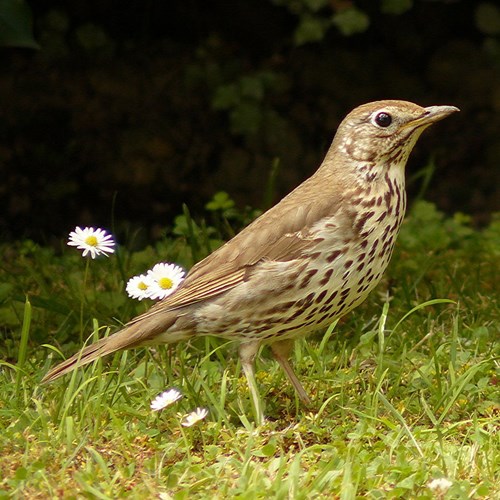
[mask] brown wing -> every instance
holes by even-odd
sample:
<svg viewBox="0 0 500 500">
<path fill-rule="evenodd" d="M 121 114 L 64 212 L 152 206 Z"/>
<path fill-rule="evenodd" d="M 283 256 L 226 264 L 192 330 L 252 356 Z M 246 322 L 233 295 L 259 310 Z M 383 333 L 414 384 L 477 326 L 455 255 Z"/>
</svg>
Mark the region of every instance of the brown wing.
<svg viewBox="0 0 500 500">
<path fill-rule="evenodd" d="M 247 279 L 255 265 L 265 260 L 286 261 L 297 258 L 315 242 L 310 230 L 314 223 L 327 215 L 331 216 L 338 208 L 338 200 L 331 200 L 322 196 L 323 204 L 318 204 L 314 175 L 286 197 L 279 203 L 262 215 L 232 239 L 193 267 L 180 287 L 175 293 L 153 306 L 148 312 L 132 320 L 134 323 L 154 314 L 159 310 L 173 310 L 194 304 L 209 299 L 229 290 Z"/>
</svg>

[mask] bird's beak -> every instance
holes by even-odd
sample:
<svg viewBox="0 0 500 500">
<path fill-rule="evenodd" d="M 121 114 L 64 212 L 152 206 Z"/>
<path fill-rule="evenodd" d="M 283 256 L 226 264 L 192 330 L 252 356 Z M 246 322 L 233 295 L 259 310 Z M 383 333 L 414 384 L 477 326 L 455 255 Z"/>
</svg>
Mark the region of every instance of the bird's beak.
<svg viewBox="0 0 500 500">
<path fill-rule="evenodd" d="M 453 113 L 461 111 L 457 107 L 453 106 L 432 106 L 425 108 L 425 112 L 419 117 L 404 124 L 403 128 L 409 127 L 414 128 L 426 127 L 438 121 L 439 121 Z"/>
</svg>

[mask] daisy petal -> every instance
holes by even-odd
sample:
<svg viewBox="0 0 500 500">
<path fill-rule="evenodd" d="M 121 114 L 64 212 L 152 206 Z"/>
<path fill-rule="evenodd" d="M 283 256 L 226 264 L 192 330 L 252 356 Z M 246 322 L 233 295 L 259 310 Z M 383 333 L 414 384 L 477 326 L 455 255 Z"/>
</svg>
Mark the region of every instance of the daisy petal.
<svg viewBox="0 0 500 500">
<path fill-rule="evenodd" d="M 155 398 L 151 403 L 150 408 L 154 411 L 158 411 L 174 403 L 183 397 L 182 396 L 181 392 L 174 388 L 172 388 L 162 393 Z"/>
<path fill-rule="evenodd" d="M 82 256 L 85 257 L 90 254 L 91 258 L 94 259 L 99 255 L 103 255 L 108 256 L 108 254 L 114 253 L 115 242 L 112 236 L 106 233 L 104 229 L 89 227 L 81 228 L 77 226 L 74 231 L 70 232 L 69 237 L 68 245 L 77 247 L 77 249 L 82 250 Z"/>
<path fill-rule="evenodd" d="M 204 408 L 196 408 L 194 411 L 184 416 L 181 425 L 185 427 L 190 427 L 202 420 L 208 415 L 208 410 Z"/>
<path fill-rule="evenodd" d="M 152 269 L 148 271 L 147 276 L 151 279 L 152 283 L 148 290 L 148 297 L 152 299 L 162 299 L 170 295 L 176 290 L 183 280 L 185 275 L 185 271 L 181 267 L 174 264 L 164 263 L 157 263 Z"/>
<path fill-rule="evenodd" d="M 440 478 L 438 478 L 434 479 L 427 484 L 428 488 L 433 491 L 437 494 L 441 496 L 445 494 L 450 488 L 453 484 L 450 480 L 444 477 Z"/>
<path fill-rule="evenodd" d="M 152 280 L 146 275 L 142 274 L 142 275 L 135 276 L 129 279 L 126 286 L 126 291 L 129 297 L 140 300 L 143 300 L 144 298 L 148 298 L 149 289 L 152 284 Z"/>
</svg>

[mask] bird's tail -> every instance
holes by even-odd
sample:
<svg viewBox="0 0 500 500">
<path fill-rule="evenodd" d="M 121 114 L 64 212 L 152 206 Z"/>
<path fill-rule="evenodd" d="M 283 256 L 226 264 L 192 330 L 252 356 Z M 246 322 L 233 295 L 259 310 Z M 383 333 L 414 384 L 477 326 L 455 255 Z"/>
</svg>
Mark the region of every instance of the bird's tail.
<svg viewBox="0 0 500 500">
<path fill-rule="evenodd" d="M 86 365 L 99 358 L 113 353 L 118 351 L 149 344 L 150 339 L 156 338 L 167 330 L 175 321 L 175 315 L 166 318 L 160 314 L 146 317 L 142 320 L 132 322 L 119 331 L 86 347 L 74 355 L 51 369 L 44 377 L 41 382 L 44 383 L 50 382 L 62 376 L 76 368 Z M 156 343 L 169 343 L 176 342 L 186 337 L 180 331 L 179 334 L 174 333 L 162 336 L 162 341 L 156 340 Z"/>
</svg>

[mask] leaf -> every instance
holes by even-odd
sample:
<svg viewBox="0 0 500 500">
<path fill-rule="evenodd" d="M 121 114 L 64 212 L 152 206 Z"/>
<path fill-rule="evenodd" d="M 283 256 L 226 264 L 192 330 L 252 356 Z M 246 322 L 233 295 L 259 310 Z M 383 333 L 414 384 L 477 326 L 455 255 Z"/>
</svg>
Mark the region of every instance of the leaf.
<svg viewBox="0 0 500 500">
<path fill-rule="evenodd" d="M 75 33 L 76 39 L 82 48 L 89 52 L 101 50 L 110 44 L 109 38 L 105 32 L 101 27 L 88 22 L 78 28 Z"/>
<path fill-rule="evenodd" d="M 234 207 L 235 203 L 226 192 L 220 191 L 213 196 L 212 200 L 208 202 L 205 206 L 206 209 L 210 211 L 226 210 L 230 209 Z"/>
<path fill-rule="evenodd" d="M 259 449 L 258 449 L 253 452 L 253 456 L 265 458 L 263 457 L 269 457 L 273 456 L 276 452 L 276 439 L 272 438 L 271 437 L 270 441 Z"/>
<path fill-rule="evenodd" d="M 32 30 L 32 14 L 28 5 L 22 0 L 0 0 L 0 46 L 21 47 L 25 48 L 40 49 L 40 47 L 33 37 Z"/>
<path fill-rule="evenodd" d="M 8 298 L 9 298 L 14 288 L 15 287 L 11 284 L 6 282 L 4 283 L 0 283 L 0 302 L 2 302 Z"/>
<path fill-rule="evenodd" d="M 381 11 L 386 14 L 398 15 L 402 14 L 412 8 L 413 4 L 413 0 L 382 0 Z"/>
<path fill-rule="evenodd" d="M 348 36 L 366 31 L 370 23 L 369 17 L 365 13 L 358 9 L 354 8 L 348 8 L 333 16 L 332 21 L 343 35 Z"/>
<path fill-rule="evenodd" d="M 15 474 L 14 476 L 17 481 L 22 481 L 26 480 L 28 476 L 28 472 L 26 468 L 21 466 L 16 469 Z"/>
<path fill-rule="evenodd" d="M 243 96 L 252 98 L 256 100 L 262 100 L 264 93 L 263 80 L 257 76 L 245 76 L 241 78 L 240 84 L 241 88 L 241 93 Z"/>
<path fill-rule="evenodd" d="M 304 4 L 312 11 L 315 12 L 319 11 L 319 10 L 328 6 L 330 2 L 330 0 L 304 0 Z"/>
<path fill-rule="evenodd" d="M 262 112 L 259 106 L 253 102 L 242 102 L 230 112 L 231 127 L 231 131 L 236 134 L 240 134 L 246 136 L 251 136 L 257 133 L 260 128 L 262 121 Z"/>
<path fill-rule="evenodd" d="M 491 3 L 483 2 L 477 8 L 475 14 L 475 20 L 477 28 L 484 34 L 493 36 L 500 34 L 500 9 L 496 6 Z"/>
<path fill-rule="evenodd" d="M 212 105 L 215 110 L 219 110 L 228 109 L 232 108 L 240 102 L 240 95 L 237 86 L 234 84 L 226 84 L 228 85 L 223 85 L 217 88 L 215 94 L 212 101 Z"/>
<path fill-rule="evenodd" d="M 294 34 L 295 42 L 297 45 L 301 45 L 312 42 L 316 42 L 322 40 L 329 26 L 329 22 L 326 20 L 318 17 L 310 16 L 304 16 L 301 21 Z"/>
</svg>

